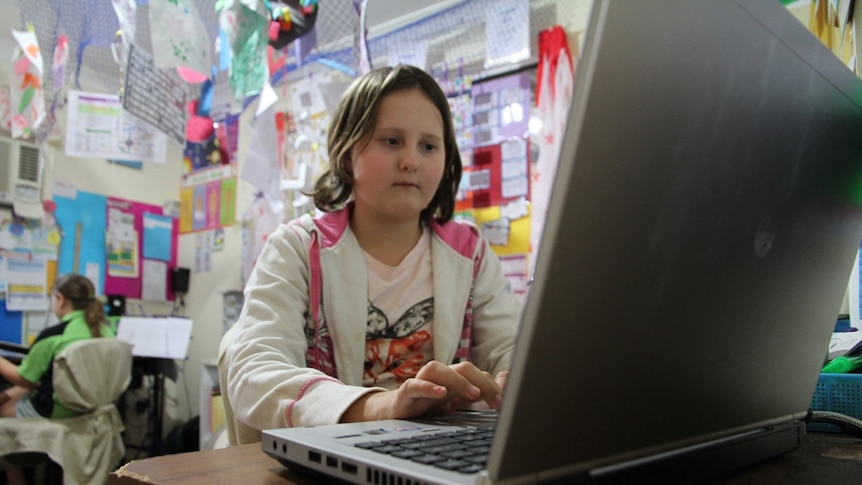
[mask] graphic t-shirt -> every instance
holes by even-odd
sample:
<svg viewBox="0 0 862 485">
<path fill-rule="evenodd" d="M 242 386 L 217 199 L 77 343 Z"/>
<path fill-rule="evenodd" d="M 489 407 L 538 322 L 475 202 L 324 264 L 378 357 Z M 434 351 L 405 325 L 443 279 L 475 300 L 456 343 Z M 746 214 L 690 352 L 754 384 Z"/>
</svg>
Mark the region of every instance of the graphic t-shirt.
<svg viewBox="0 0 862 485">
<path fill-rule="evenodd" d="M 408 378 L 414 377 L 420 368 L 433 358 L 433 303 L 432 266 L 430 247 L 430 232 L 426 228 L 416 245 L 398 266 L 389 266 L 364 253 L 368 269 L 368 313 L 366 333 L 366 354 L 363 380 L 366 386 L 379 386 L 391 389 L 395 388 Z"/>
</svg>

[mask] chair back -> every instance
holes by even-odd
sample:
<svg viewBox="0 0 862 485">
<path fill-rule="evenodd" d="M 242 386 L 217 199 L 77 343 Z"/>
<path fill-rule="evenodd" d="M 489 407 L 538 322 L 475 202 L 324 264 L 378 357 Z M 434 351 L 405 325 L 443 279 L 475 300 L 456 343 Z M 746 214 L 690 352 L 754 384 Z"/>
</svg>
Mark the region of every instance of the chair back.
<svg viewBox="0 0 862 485">
<path fill-rule="evenodd" d="M 71 343 L 55 357 L 53 367 L 53 377 L 54 389 L 60 402 L 66 407 L 79 412 L 85 412 L 97 409 L 102 406 L 115 403 L 130 384 L 132 371 L 132 346 L 128 342 L 114 338 L 92 338 Z"/>
</svg>

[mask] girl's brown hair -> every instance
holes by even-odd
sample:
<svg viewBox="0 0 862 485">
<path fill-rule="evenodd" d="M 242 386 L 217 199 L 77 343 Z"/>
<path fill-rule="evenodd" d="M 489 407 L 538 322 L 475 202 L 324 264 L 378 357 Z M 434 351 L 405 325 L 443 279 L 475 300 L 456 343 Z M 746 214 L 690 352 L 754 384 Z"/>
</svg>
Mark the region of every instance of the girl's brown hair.
<svg viewBox="0 0 862 485">
<path fill-rule="evenodd" d="M 73 273 L 60 276 L 56 279 L 53 287 L 53 291 L 58 294 L 63 296 L 66 301 L 70 302 L 74 310 L 83 310 L 87 324 L 93 337 L 102 337 L 102 326 L 106 321 L 103 305 L 101 301 L 95 297 L 95 288 L 91 281 L 82 275 Z"/>
<path fill-rule="evenodd" d="M 376 125 L 380 101 L 387 95 L 393 92 L 417 88 L 424 93 L 440 112 L 443 122 L 445 161 L 443 176 L 434 197 L 420 215 L 421 219 L 427 222 L 434 218 L 441 222 L 450 221 L 454 213 L 457 192 L 462 172 L 462 162 L 456 141 L 452 117 L 446 96 L 435 79 L 423 70 L 413 66 L 399 65 L 394 67 L 386 67 L 375 69 L 356 79 L 344 93 L 329 125 L 328 138 L 329 167 L 317 180 L 312 191 L 308 192 L 317 208 L 325 212 L 336 210 L 349 200 L 353 189 L 353 178 L 349 167 L 354 148 L 360 145 L 367 144 Z"/>
</svg>

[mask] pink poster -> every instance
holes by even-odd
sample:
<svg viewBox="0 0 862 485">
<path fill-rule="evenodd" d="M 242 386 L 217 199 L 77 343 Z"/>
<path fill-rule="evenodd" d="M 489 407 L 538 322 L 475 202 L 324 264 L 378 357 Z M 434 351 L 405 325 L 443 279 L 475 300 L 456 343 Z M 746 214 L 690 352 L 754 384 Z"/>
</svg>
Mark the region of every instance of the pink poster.
<svg viewBox="0 0 862 485">
<path fill-rule="evenodd" d="M 138 267 L 143 265 L 143 249 L 148 244 L 144 239 L 147 232 L 144 226 L 144 213 L 163 215 L 163 207 L 110 197 L 107 197 L 107 214 L 120 214 L 124 220 L 131 221 L 137 243 L 138 250 L 135 255 L 138 260 Z M 105 294 L 121 294 L 133 299 L 142 298 L 142 278 L 140 271 L 136 277 L 123 277 L 113 276 L 106 271 L 104 289 Z M 178 237 L 177 239 L 178 222 L 177 218 L 171 218 L 172 224 L 169 241 L 170 249 L 170 257 L 166 264 L 168 268 L 176 267 L 177 261 Z M 170 288 L 170 282 L 166 281 L 167 292 L 166 299 L 173 300 L 174 296 Z M 166 278 L 170 275 L 169 271 Z"/>
</svg>

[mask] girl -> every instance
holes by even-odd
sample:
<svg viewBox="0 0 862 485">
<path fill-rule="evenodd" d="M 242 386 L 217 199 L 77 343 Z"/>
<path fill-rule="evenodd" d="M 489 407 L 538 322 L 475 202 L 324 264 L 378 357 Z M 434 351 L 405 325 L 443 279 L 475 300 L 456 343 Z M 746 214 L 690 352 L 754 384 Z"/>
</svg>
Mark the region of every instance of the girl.
<svg viewBox="0 0 862 485">
<path fill-rule="evenodd" d="M 268 239 L 248 283 L 243 311 L 225 346 L 220 372 L 225 376 L 227 399 L 237 420 L 255 432 L 232 441 L 254 441 L 264 429 L 446 413 L 468 404 L 481 402 L 498 409 L 521 309 L 503 276 L 499 262 L 475 226 L 452 221 L 462 168 L 447 99 L 435 80 L 421 69 L 401 65 L 373 70 L 355 80 L 342 97 L 328 131 L 329 166 L 309 194 L 322 214 L 314 219 L 308 214 L 278 228 Z"/>
<path fill-rule="evenodd" d="M 57 278 L 52 291 L 51 309 L 61 322 L 42 331 L 32 345 L 26 356 L 18 366 L 0 356 L 0 375 L 15 386 L 0 394 L 0 417 L 34 417 L 63 418 L 76 416 L 80 414 L 55 401 L 53 397 L 52 366 L 54 357 L 72 342 L 89 338 L 114 337 L 114 333 L 108 326 L 101 301 L 95 297 L 95 289 L 90 280 L 80 274 L 67 274 Z"/>
</svg>

